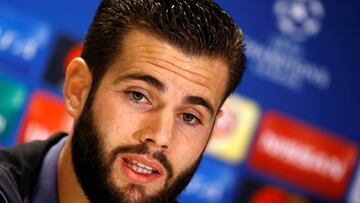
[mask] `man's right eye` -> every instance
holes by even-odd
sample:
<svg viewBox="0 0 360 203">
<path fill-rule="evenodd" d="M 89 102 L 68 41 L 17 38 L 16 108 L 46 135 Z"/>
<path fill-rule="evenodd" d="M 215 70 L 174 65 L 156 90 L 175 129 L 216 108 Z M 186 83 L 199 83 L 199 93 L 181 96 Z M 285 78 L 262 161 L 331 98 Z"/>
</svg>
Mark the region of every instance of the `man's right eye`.
<svg viewBox="0 0 360 203">
<path fill-rule="evenodd" d="M 125 92 L 129 98 L 132 102 L 137 104 L 142 103 L 146 104 L 150 103 L 146 96 L 142 93 L 138 91 L 127 91 Z"/>
</svg>

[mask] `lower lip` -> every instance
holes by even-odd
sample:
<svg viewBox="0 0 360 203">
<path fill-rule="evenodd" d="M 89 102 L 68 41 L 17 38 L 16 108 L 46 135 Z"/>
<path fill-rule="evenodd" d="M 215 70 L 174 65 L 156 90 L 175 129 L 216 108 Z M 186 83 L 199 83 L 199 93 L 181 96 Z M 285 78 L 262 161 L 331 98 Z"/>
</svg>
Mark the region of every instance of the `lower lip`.
<svg viewBox="0 0 360 203">
<path fill-rule="evenodd" d="M 156 179 L 160 178 L 161 175 L 157 173 L 152 174 L 148 174 L 140 173 L 137 172 L 127 165 L 127 164 L 122 158 L 120 161 L 124 172 L 129 179 L 135 182 L 140 183 L 147 183 L 155 180 Z"/>
</svg>

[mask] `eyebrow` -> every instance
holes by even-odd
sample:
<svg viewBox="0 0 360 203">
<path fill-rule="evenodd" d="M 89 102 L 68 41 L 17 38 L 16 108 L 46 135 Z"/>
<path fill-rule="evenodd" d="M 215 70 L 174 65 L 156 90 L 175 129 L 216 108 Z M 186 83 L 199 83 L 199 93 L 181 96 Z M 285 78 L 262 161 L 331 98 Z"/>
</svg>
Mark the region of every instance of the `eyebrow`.
<svg viewBox="0 0 360 203">
<path fill-rule="evenodd" d="M 131 74 L 130 74 L 118 77 L 114 82 L 115 85 L 121 81 L 128 80 L 138 80 L 143 81 L 159 90 L 159 91 L 164 92 L 165 89 L 165 85 L 160 81 L 156 78 L 152 76 L 147 74 L 137 73 L 133 73 Z"/>
<path fill-rule="evenodd" d="M 211 115 L 212 116 L 213 116 L 215 112 L 214 108 L 209 101 L 201 97 L 197 96 L 187 96 L 186 98 L 185 96 L 183 103 L 189 104 L 200 105 L 204 106 L 209 112 Z"/>
<path fill-rule="evenodd" d="M 165 90 L 165 85 L 160 81 L 156 78 L 150 75 L 141 73 L 132 73 L 127 75 L 121 76 L 115 79 L 114 83 L 115 85 L 122 81 L 127 80 L 139 80 L 143 81 L 159 90 L 159 91 L 164 92 Z M 205 107 L 211 115 L 212 117 L 215 113 L 215 109 L 211 103 L 208 100 L 203 98 L 199 96 L 188 96 L 183 99 L 183 103 L 188 104 L 200 105 Z"/>
</svg>

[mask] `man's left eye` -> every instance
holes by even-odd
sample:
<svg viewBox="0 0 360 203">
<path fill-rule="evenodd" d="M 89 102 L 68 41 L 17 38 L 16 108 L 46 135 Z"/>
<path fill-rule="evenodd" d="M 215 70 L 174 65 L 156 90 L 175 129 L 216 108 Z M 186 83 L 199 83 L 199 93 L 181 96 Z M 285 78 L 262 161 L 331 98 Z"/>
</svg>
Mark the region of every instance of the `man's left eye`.
<svg viewBox="0 0 360 203">
<path fill-rule="evenodd" d="M 183 113 L 182 116 L 182 120 L 191 125 L 195 125 L 199 123 L 199 119 L 195 116 L 193 114 L 187 113 Z"/>
<path fill-rule="evenodd" d="M 134 91 L 130 93 L 132 94 L 131 95 L 132 99 L 136 101 L 140 101 L 144 98 L 146 97 L 142 94 L 142 93 Z"/>
</svg>

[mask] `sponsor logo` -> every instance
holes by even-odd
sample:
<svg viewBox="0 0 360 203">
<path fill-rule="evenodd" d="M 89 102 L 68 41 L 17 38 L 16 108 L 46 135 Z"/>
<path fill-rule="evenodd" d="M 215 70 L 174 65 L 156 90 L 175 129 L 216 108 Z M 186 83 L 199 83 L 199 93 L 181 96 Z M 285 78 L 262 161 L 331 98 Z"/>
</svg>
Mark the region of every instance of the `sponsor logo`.
<svg viewBox="0 0 360 203">
<path fill-rule="evenodd" d="M 259 148 L 265 153 L 274 159 L 278 159 L 286 164 L 291 165 L 303 171 L 316 174 L 324 178 L 330 179 L 334 182 L 339 182 L 344 176 L 346 167 L 344 163 L 342 163 L 341 159 L 335 155 L 332 155 L 323 150 L 319 150 L 308 144 L 301 143 L 299 141 L 280 134 L 278 134 L 270 130 L 266 130 L 268 131 L 263 132 L 260 140 L 259 141 Z"/>
<path fill-rule="evenodd" d="M 261 78 L 265 79 L 283 87 L 297 92 L 303 90 L 305 83 L 319 90 L 327 90 L 331 84 L 332 77 L 327 67 L 309 61 L 308 62 L 304 56 L 304 49 L 298 44 L 285 38 L 278 36 L 276 36 L 271 39 L 269 44 L 265 44 L 258 42 L 250 37 L 247 37 L 247 55 L 253 61 L 250 61 L 251 69 L 252 73 Z"/>
<path fill-rule="evenodd" d="M 59 131 L 63 131 L 67 132 L 71 129 L 72 123 L 72 118 L 68 115 L 63 104 L 62 99 L 45 92 L 37 91 L 33 96 L 30 101 L 30 103 L 25 116 L 20 135 L 18 139 L 20 143 L 26 142 L 34 140 L 42 140 L 46 139 L 54 133 Z"/>
<path fill-rule="evenodd" d="M 46 24 L 33 19 L 27 16 L 25 17 L 18 13 L 1 7 L 0 12 L 0 57 L 4 60 L 17 65 L 20 63 L 21 65 L 34 63 L 35 60 L 42 56 L 41 51 L 43 53 L 50 40 L 50 30 Z"/>
<path fill-rule="evenodd" d="M 306 84 L 321 91 L 327 90 L 331 86 L 332 76 L 327 67 L 323 65 L 307 60 L 306 55 L 306 51 L 302 43 L 310 37 L 316 36 L 321 30 L 321 22 L 326 13 L 320 0 L 277 0 L 273 6 L 273 11 L 276 18 L 276 22 L 280 32 L 272 35 L 266 43 L 261 42 L 254 39 L 250 36 L 246 36 L 247 50 L 247 56 L 251 59 L 249 64 L 252 66 L 250 69 L 254 75 L 295 92 L 300 92 Z"/>
<path fill-rule="evenodd" d="M 325 11 L 323 6 L 320 0 L 277 0 L 274 5 L 273 8 L 274 15 L 276 16 L 277 22 L 278 27 L 282 34 L 290 37 L 295 40 L 303 41 L 309 37 L 314 36 L 320 32 L 321 28 L 321 22 L 325 15 Z"/>
<path fill-rule="evenodd" d="M 258 122 L 259 112 L 260 111 L 256 103 L 250 100 L 237 95 L 233 95 L 227 99 L 222 108 L 223 114 L 221 118 L 219 118 L 215 126 L 211 140 L 207 148 L 207 153 L 213 156 L 229 162 L 236 163 L 241 161 L 244 159 L 245 155 L 248 150 L 248 146 Z"/>
<path fill-rule="evenodd" d="M 337 199 L 341 199 L 347 185 L 356 161 L 358 151 L 357 146 L 322 130 L 309 126 L 308 125 L 274 112 L 270 112 L 265 114 L 264 118 L 249 161 L 251 166 L 256 169 L 263 171 L 271 175 L 276 176 L 296 184 L 297 185 L 308 189 L 326 198 Z"/>
</svg>

